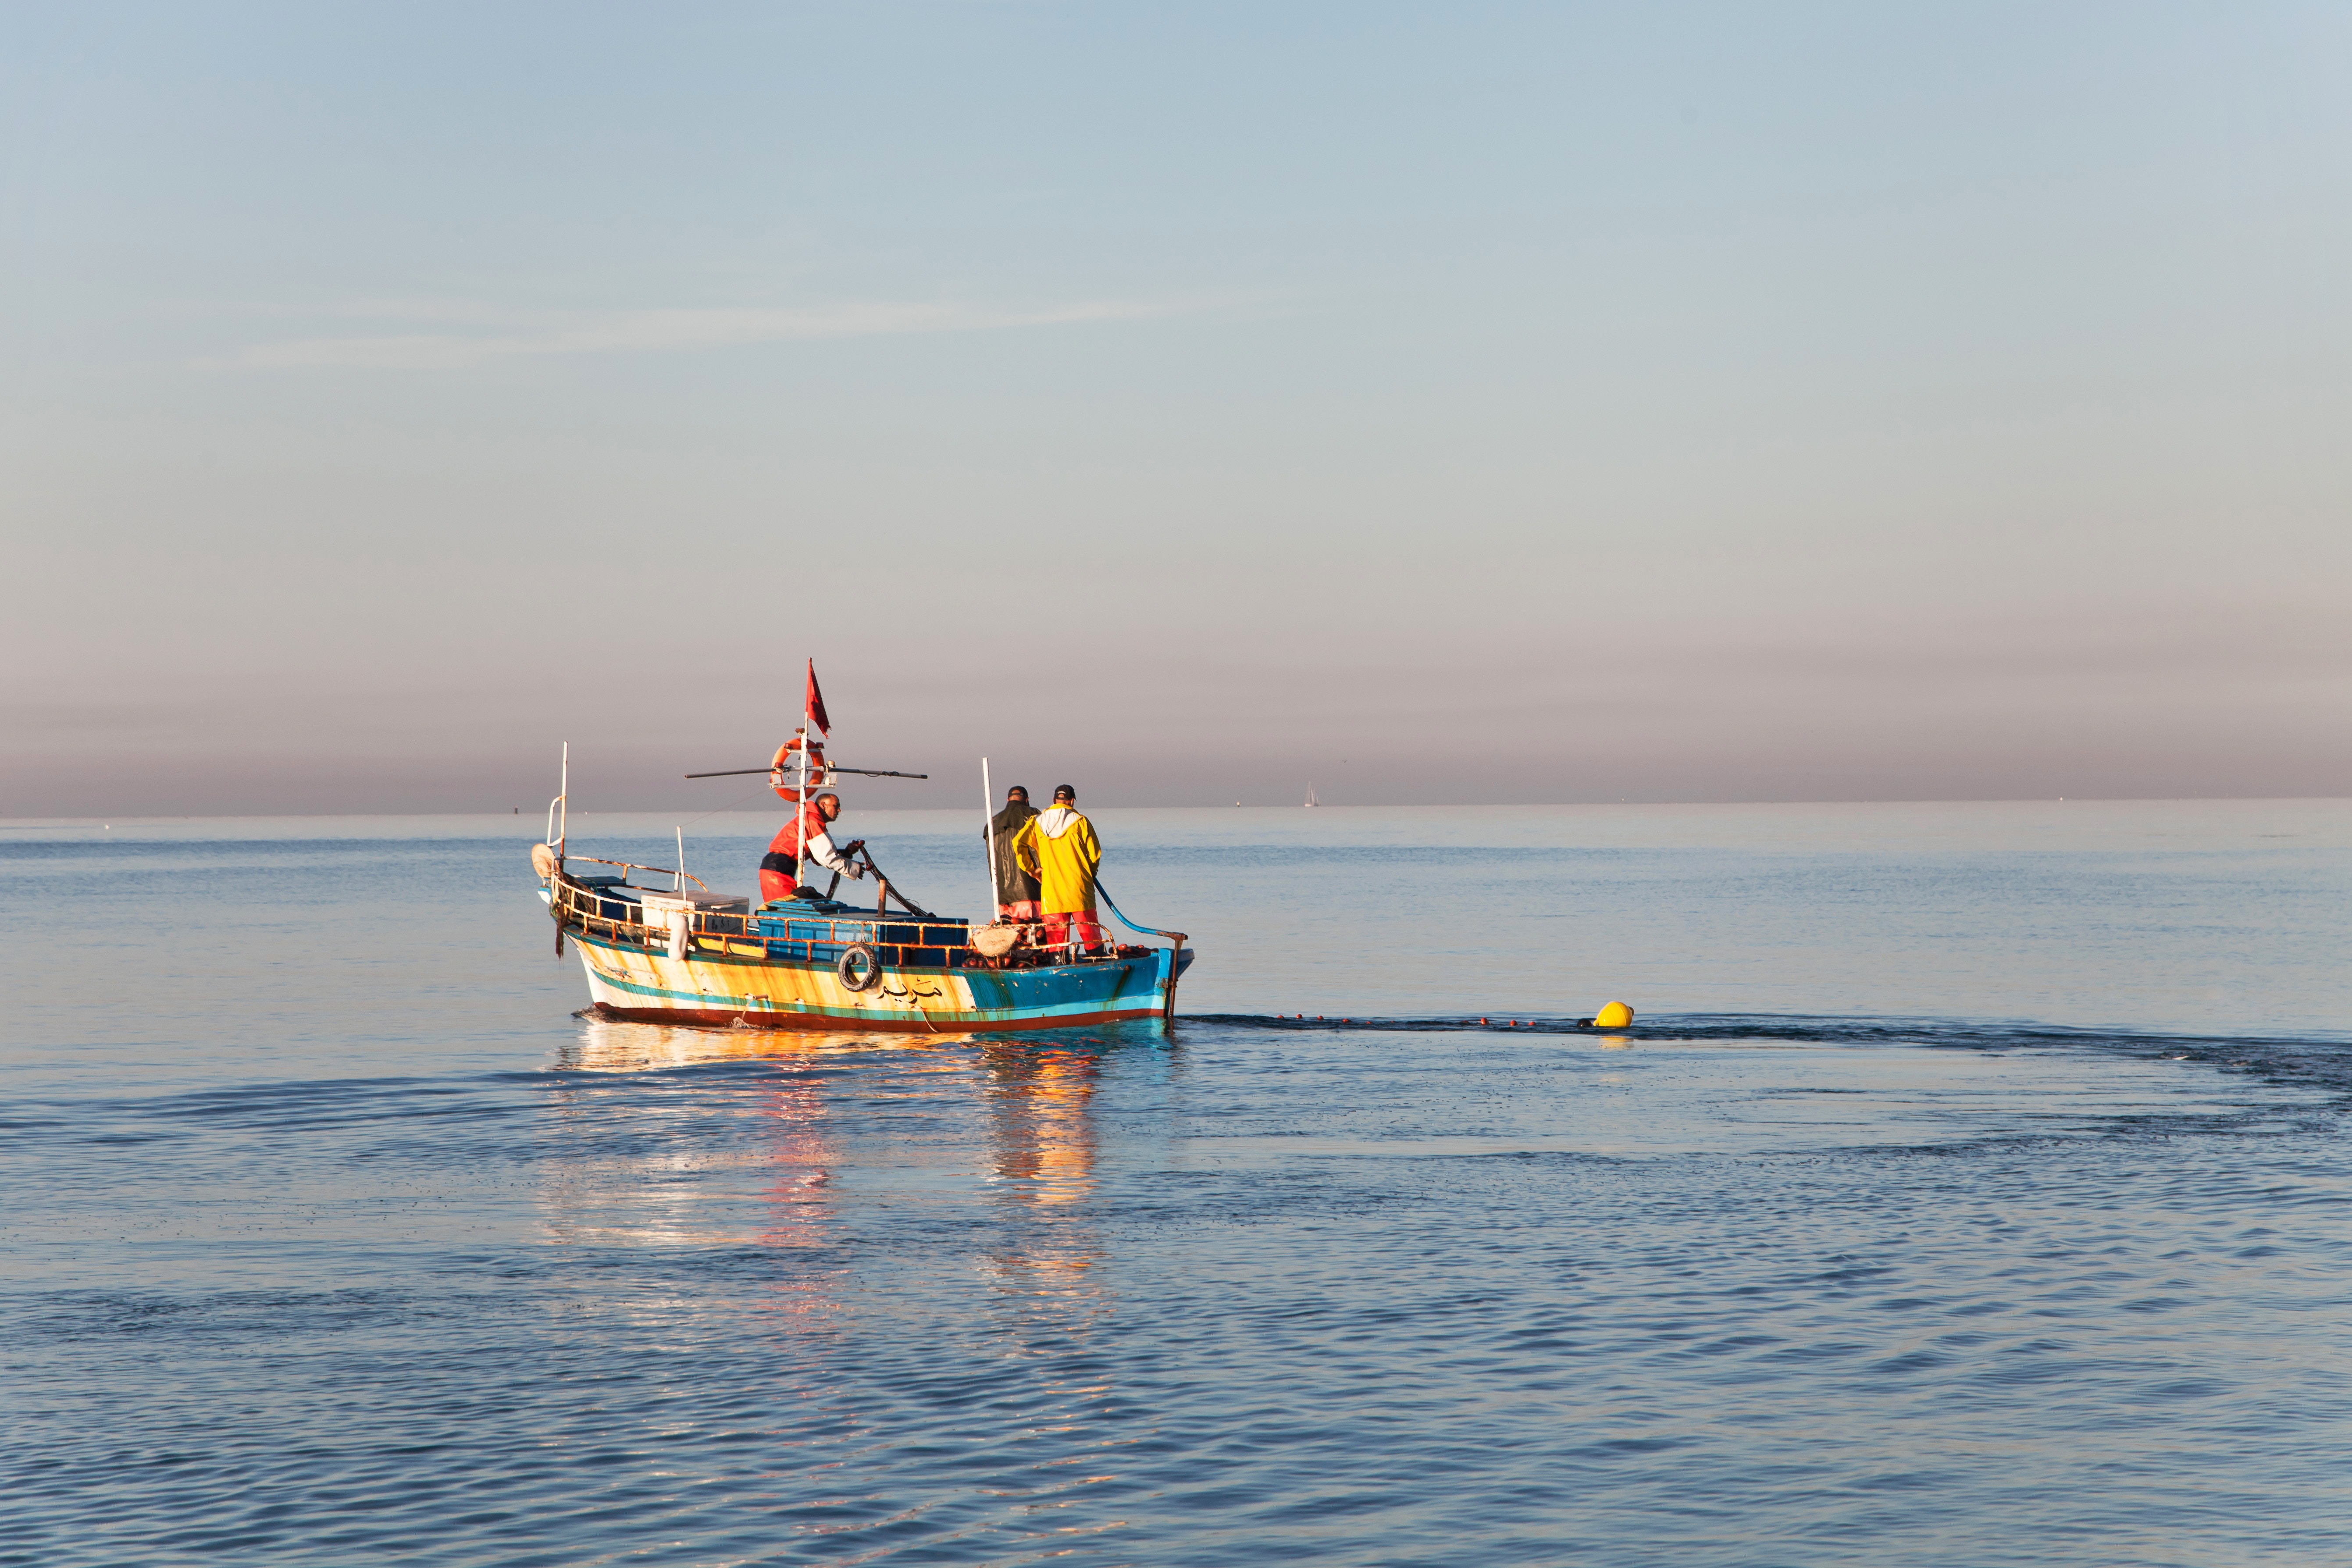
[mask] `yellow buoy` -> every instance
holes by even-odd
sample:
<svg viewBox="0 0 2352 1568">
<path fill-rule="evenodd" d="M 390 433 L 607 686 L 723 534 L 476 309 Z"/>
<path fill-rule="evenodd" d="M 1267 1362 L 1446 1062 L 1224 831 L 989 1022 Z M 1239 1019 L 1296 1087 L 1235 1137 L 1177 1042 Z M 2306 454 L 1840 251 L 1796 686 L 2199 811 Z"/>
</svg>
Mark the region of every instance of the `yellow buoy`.
<svg viewBox="0 0 2352 1568">
<path fill-rule="evenodd" d="M 1621 1028 L 1630 1026 L 1634 1018 L 1634 1009 L 1622 1002 L 1613 1001 L 1602 1005 L 1592 1020 L 1593 1026 L 1604 1028 Z"/>
</svg>

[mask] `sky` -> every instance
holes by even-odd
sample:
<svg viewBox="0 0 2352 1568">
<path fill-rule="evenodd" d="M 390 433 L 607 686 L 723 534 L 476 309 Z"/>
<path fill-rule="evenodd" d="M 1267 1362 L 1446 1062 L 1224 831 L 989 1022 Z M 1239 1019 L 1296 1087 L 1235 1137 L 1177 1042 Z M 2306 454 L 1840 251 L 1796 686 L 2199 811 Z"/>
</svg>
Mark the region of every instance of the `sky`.
<svg viewBox="0 0 2352 1568">
<path fill-rule="evenodd" d="M 5 2 L 0 36 L 0 816 L 541 809 L 567 741 L 583 808 L 715 807 L 735 791 L 681 773 L 762 763 L 796 721 L 804 659 L 824 681 L 839 762 L 934 775 L 859 786 L 851 805 L 954 805 L 978 795 L 978 765 L 1106 805 L 1336 804 L 2345 795 L 2352 768 L 2352 10 L 2337 5 L 57 5 Z"/>
</svg>

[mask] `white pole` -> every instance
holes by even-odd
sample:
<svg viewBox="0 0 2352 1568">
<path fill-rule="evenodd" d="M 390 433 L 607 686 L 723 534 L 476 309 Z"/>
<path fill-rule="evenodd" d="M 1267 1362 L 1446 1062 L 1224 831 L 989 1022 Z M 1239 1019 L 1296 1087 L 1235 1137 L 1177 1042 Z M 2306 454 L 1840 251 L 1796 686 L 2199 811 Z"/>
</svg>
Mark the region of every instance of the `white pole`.
<svg viewBox="0 0 2352 1568">
<path fill-rule="evenodd" d="M 676 826 L 678 866 L 674 877 L 674 890 L 682 891 L 685 876 L 685 860 L 682 839 L 682 824 Z"/>
<path fill-rule="evenodd" d="M 989 759 L 983 756 L 983 837 L 986 846 L 990 878 L 988 897 L 984 908 L 989 911 L 989 923 L 994 923 L 998 917 L 998 881 L 992 827 L 993 796 L 990 775 Z"/>
<path fill-rule="evenodd" d="M 568 740 L 562 743 L 562 754 L 560 782 L 560 800 L 562 804 L 560 810 L 557 847 L 560 865 L 564 858 L 568 838 Z"/>
<path fill-rule="evenodd" d="M 806 836 L 806 813 L 809 807 L 810 749 L 812 742 L 813 717 L 809 711 L 806 690 L 804 686 L 803 724 L 801 730 L 800 784 L 798 848 L 795 860 L 795 888 L 805 883 Z"/>
</svg>

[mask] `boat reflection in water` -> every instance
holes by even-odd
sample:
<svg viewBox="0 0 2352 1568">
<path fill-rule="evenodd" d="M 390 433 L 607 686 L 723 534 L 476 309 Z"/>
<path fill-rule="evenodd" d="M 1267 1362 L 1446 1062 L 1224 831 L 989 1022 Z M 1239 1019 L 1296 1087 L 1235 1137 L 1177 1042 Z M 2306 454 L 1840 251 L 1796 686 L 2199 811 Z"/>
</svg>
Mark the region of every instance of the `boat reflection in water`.
<svg viewBox="0 0 2352 1568">
<path fill-rule="evenodd" d="M 1096 1138 L 1088 1110 L 1101 1068 L 1091 1051 L 992 1041 L 981 1047 L 981 1066 L 988 1079 L 986 1097 L 993 1119 L 992 1180 L 1006 1198 L 1040 1205 L 1066 1205 L 1087 1197 L 1095 1190 Z"/>
<path fill-rule="evenodd" d="M 853 1258 L 904 1258 L 896 1233 L 911 1220 L 950 1223 L 966 1237 L 937 1258 L 980 1264 L 991 1289 L 1016 1299 L 1053 1298 L 1049 1314 L 1076 1325 L 1105 1304 L 1088 1273 L 1107 1256 L 1086 1203 L 1097 1191 L 1097 1137 L 1090 1109 L 1101 1071 L 1097 1042 L 705 1028 L 585 1019 L 579 1038 L 559 1053 L 555 1067 L 566 1076 L 550 1093 L 555 1136 L 541 1192 L 548 1238 L 559 1246 L 694 1253 L 759 1248 L 789 1264 L 763 1282 L 779 1294 L 764 1304 L 793 1313 L 835 1312 L 850 1291 Z"/>
<path fill-rule="evenodd" d="M 1108 1308 L 1108 1292 L 1087 1275 L 1108 1255 L 1085 1205 L 1097 1190 L 1097 1139 L 1090 1107 L 1102 1071 L 1097 1055 L 1085 1048 L 991 1039 L 980 1052 L 990 1124 L 990 1190 L 1005 1210 L 1000 1234 L 1004 1241 L 989 1254 L 996 1287 L 1018 1296 L 1055 1299 L 1086 1320 Z"/>
<path fill-rule="evenodd" d="M 604 1021 L 583 1012 L 580 1039 L 559 1049 L 554 1066 L 561 1071 L 618 1074 L 654 1072 L 722 1063 L 884 1055 L 898 1058 L 926 1056 L 941 1044 L 965 1044 L 968 1037 L 884 1037 L 864 1032 L 809 1032 Z"/>
</svg>

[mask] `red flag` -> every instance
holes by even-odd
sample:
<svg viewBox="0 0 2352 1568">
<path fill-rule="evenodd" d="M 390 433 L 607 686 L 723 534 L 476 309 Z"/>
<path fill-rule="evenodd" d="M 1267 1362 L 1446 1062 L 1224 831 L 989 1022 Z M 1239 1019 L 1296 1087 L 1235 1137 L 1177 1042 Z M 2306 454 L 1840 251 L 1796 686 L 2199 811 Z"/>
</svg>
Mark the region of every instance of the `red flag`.
<svg viewBox="0 0 2352 1568">
<path fill-rule="evenodd" d="M 830 722 L 815 674 L 813 659 L 809 660 L 804 710 L 810 721 L 820 732 L 829 737 Z"/>
</svg>

